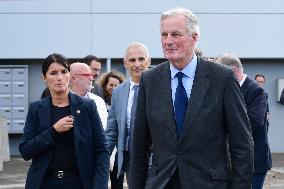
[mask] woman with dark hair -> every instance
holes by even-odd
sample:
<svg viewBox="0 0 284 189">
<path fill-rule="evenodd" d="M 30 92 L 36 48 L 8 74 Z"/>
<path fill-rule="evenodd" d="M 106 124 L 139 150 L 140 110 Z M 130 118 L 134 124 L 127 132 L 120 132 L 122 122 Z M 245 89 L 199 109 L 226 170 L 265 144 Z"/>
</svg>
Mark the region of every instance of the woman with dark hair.
<svg viewBox="0 0 284 189">
<path fill-rule="evenodd" d="M 109 154 L 107 150 L 107 145 L 102 125 L 94 101 L 77 96 L 69 91 L 70 69 L 66 58 L 59 54 L 51 54 L 42 63 L 42 76 L 51 94 L 42 100 L 31 103 L 26 120 L 23 136 L 19 148 L 20 153 L 25 160 L 33 160 L 27 175 L 26 188 L 31 189 L 108 189 L 108 183 Z"/>
<path fill-rule="evenodd" d="M 105 73 L 101 75 L 98 79 L 98 83 L 103 89 L 105 102 L 106 102 L 107 109 L 109 109 L 111 102 L 112 92 L 115 87 L 125 81 L 125 77 L 122 73 L 114 71 L 110 71 L 112 72 Z M 111 189 L 123 189 L 124 175 L 121 175 L 121 176 L 117 178 L 117 154 L 116 147 L 112 154 L 110 160 L 110 173 Z"/>
<path fill-rule="evenodd" d="M 98 79 L 98 83 L 103 89 L 105 102 L 106 102 L 107 109 L 110 107 L 111 103 L 111 98 L 113 89 L 118 85 L 125 81 L 125 76 L 121 73 L 116 71 L 112 71 L 107 73 L 100 75 L 102 76 Z"/>
</svg>

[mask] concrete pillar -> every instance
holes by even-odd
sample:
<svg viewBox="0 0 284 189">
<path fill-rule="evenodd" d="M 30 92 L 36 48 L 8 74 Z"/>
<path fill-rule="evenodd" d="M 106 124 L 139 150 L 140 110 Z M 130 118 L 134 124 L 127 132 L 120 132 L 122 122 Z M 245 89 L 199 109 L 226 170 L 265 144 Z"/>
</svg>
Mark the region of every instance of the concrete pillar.
<svg viewBox="0 0 284 189">
<path fill-rule="evenodd" d="M 5 162 L 10 161 L 10 152 L 9 145 L 8 132 L 6 118 L 2 117 L 0 117 L 0 142 L 1 140 L 0 145 L 0 156 L 2 160 L 3 161 Z"/>
<path fill-rule="evenodd" d="M 2 128 L 1 130 L 2 126 L 0 122 L 0 172 L 3 171 L 3 165 L 2 150 Z"/>
</svg>

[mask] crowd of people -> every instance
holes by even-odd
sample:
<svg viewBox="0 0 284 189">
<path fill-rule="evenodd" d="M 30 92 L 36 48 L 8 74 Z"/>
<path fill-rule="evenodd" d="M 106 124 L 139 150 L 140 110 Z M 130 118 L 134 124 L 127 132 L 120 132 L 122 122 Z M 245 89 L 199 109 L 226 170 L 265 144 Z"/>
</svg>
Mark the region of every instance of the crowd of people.
<svg viewBox="0 0 284 189">
<path fill-rule="evenodd" d="M 257 74 L 254 81 L 245 74 L 240 59 L 232 54 L 223 54 L 214 59 L 203 58 L 201 51 L 196 48 L 200 33 L 197 18 L 189 9 L 175 8 L 162 13 L 160 19 L 160 27 L 162 50 L 167 61 L 149 70 L 151 62 L 150 53 L 144 44 L 137 42 L 130 43 L 126 49 L 123 64 L 129 75 L 128 79 L 121 73 L 114 70 L 102 74 L 101 60 L 93 55 L 86 56 L 79 62 L 71 63 L 63 55 L 55 53 L 48 56 L 42 63 L 42 78 L 46 85 L 41 100 L 31 103 L 29 109 L 19 150 L 25 160 L 33 160 L 27 175 L 26 189 L 107 189 L 110 177 L 111 189 L 123 189 L 125 175 L 129 189 L 185 189 L 189 188 L 206 189 L 262 189 L 266 173 L 271 167 L 271 158 L 267 136 L 270 115 L 268 103 L 268 95 L 264 90 L 265 76 Z"/>
</svg>

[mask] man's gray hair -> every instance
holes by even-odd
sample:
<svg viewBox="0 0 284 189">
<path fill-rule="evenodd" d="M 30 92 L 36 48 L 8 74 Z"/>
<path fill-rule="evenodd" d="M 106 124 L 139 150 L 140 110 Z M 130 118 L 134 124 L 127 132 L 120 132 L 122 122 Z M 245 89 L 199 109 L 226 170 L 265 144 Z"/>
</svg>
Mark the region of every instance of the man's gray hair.
<svg viewBox="0 0 284 189">
<path fill-rule="evenodd" d="M 200 35 L 200 32 L 197 18 L 196 17 L 189 9 L 181 8 L 175 8 L 166 11 L 161 14 L 160 22 L 160 26 L 161 28 L 162 21 L 167 17 L 182 15 L 184 15 L 186 19 L 187 32 L 190 36 L 195 33 L 198 33 L 196 34 Z"/>
<path fill-rule="evenodd" d="M 131 42 L 128 46 L 125 52 L 124 60 L 127 60 L 128 52 L 129 48 L 133 47 L 138 46 L 142 47 L 145 51 L 146 55 L 146 57 L 150 62 L 150 55 L 149 51 L 145 45 L 141 43 L 137 42 Z"/>
<path fill-rule="evenodd" d="M 241 69 L 243 68 L 242 64 L 239 58 L 236 56 L 232 54 L 224 53 L 226 54 L 223 54 L 218 57 L 217 58 L 216 62 L 224 65 L 230 67 L 235 67 Z"/>
</svg>

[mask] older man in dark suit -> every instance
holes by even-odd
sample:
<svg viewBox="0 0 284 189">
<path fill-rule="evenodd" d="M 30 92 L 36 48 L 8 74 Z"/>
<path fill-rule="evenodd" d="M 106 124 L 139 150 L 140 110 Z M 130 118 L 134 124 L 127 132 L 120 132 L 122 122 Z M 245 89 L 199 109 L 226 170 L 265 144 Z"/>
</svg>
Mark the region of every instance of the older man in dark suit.
<svg viewBox="0 0 284 189">
<path fill-rule="evenodd" d="M 199 36 L 199 29 L 196 17 L 192 12 L 186 9 L 179 8 L 167 11 L 162 14 L 160 23 L 161 39 L 164 55 L 169 61 L 143 73 L 140 82 L 134 130 L 133 151 L 130 168 L 130 189 L 186 189 L 190 188 L 207 189 L 250 189 L 253 170 L 253 143 L 245 106 L 238 84 L 231 70 L 221 65 L 206 60 L 196 56 L 194 52 Z M 153 155 L 153 163 L 149 165 L 149 155 L 151 151 Z"/>
<path fill-rule="evenodd" d="M 271 159 L 268 141 L 267 132 L 267 102 L 264 90 L 253 80 L 248 77 L 243 71 L 243 67 L 240 60 L 235 56 L 231 54 L 224 54 L 217 58 L 217 62 L 230 67 L 233 71 L 241 87 L 241 91 L 243 95 L 246 104 L 248 116 L 250 121 L 250 125 L 252 130 L 252 134 L 254 142 L 254 166 L 253 185 L 252 189 L 262 189 L 264 181 L 267 172 L 271 167 Z"/>
</svg>

